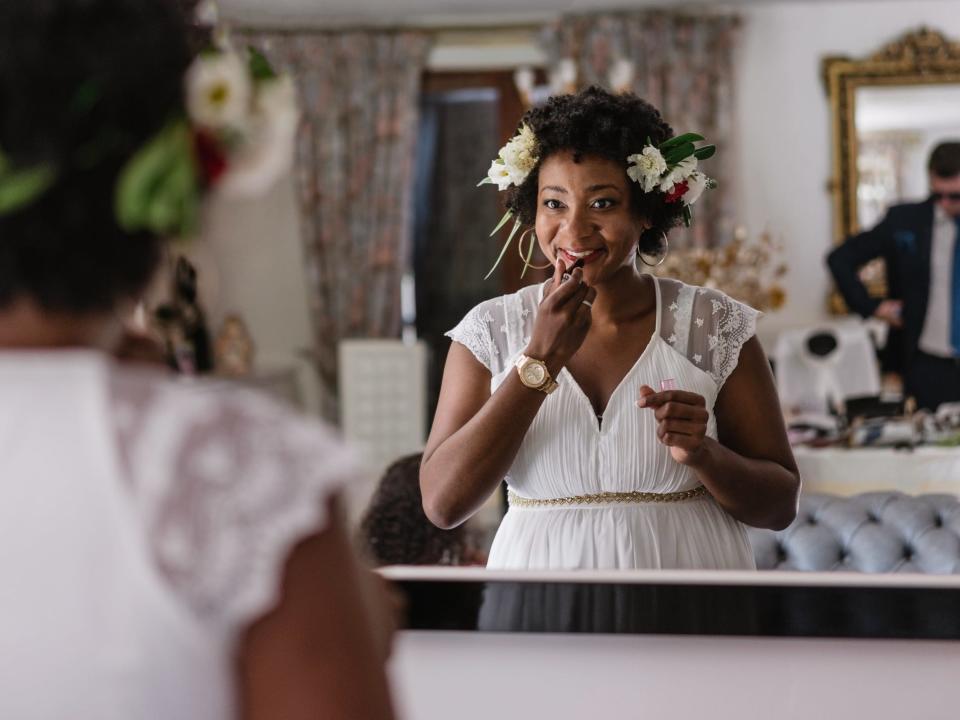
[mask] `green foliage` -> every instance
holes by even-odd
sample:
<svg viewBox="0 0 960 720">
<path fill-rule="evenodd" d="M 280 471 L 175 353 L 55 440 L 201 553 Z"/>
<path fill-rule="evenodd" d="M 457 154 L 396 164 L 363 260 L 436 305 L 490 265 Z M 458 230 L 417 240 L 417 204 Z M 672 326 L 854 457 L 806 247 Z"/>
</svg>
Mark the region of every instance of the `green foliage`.
<svg viewBox="0 0 960 720">
<path fill-rule="evenodd" d="M 251 46 L 248 49 L 248 59 L 249 69 L 252 77 L 256 82 L 274 79 L 278 76 L 265 56 L 255 48 Z"/>
<path fill-rule="evenodd" d="M 34 202 L 52 186 L 58 174 L 51 164 L 43 164 L 27 168 L 19 169 L 14 169 L 1 150 L 0 153 L 0 216 L 8 215 L 25 207 Z"/>
<path fill-rule="evenodd" d="M 200 191 L 197 171 L 193 154 L 190 131 L 186 121 L 181 119 L 170 123 L 132 157 L 122 171 L 116 188 L 115 205 L 118 224 L 127 232 L 150 231 L 160 235 L 189 235 L 195 230 L 199 213 Z"/>
</svg>

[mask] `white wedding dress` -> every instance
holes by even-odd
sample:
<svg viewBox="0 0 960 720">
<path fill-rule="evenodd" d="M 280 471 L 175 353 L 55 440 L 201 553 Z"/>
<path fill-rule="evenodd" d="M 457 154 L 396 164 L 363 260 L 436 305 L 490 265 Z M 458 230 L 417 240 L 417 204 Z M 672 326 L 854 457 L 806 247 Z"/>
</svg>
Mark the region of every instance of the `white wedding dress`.
<svg viewBox="0 0 960 720">
<path fill-rule="evenodd" d="M 275 604 L 286 557 L 295 542 L 325 526 L 326 498 L 352 476 L 355 464 L 347 450 L 324 428 L 248 391 L 199 383 L 176 383 L 160 373 L 120 368 L 99 353 L 80 351 L 0 352 L 0 718 L 22 720 L 174 720 L 225 720 L 236 717 L 236 644 L 240 633 Z"/>
<path fill-rule="evenodd" d="M 719 292 L 666 279 L 656 279 L 657 325 L 649 344 L 611 396 L 600 422 L 587 398 L 566 368 L 558 376 L 559 388 L 546 399 L 528 431 L 505 479 L 514 499 L 497 532 L 488 561 L 489 569 L 641 569 L 754 569 L 754 560 L 743 525 L 725 512 L 708 493 L 680 501 L 575 504 L 559 506 L 522 504 L 524 499 L 552 499 L 612 492 L 676 493 L 696 489 L 700 485 L 694 471 L 674 461 L 667 448 L 657 440 L 654 412 L 634 406 L 640 385 L 646 384 L 659 391 L 661 379 L 675 379 L 677 388 L 702 394 L 711 413 L 707 434 L 716 439 L 717 428 L 712 410 L 724 381 L 736 367 L 742 345 L 754 335 L 758 312 Z M 512 294 L 482 302 L 447 335 L 467 347 L 490 372 L 492 392 L 515 370 L 513 363 L 529 342 L 544 285 L 532 285 Z"/>
</svg>

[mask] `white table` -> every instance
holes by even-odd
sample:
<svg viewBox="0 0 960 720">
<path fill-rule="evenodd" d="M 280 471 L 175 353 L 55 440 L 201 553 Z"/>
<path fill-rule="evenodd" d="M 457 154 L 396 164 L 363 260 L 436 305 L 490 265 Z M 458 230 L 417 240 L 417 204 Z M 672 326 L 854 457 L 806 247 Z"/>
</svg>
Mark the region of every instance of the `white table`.
<svg viewBox="0 0 960 720">
<path fill-rule="evenodd" d="M 960 702 L 960 642 L 939 641 L 833 638 L 579 634 L 498 632 L 404 631 L 397 637 L 389 671 L 402 720 L 540 720 L 582 720 L 586 718 L 662 718 L 666 720 L 756 720 L 814 718 L 889 720 L 955 720 Z M 960 588 L 960 578 L 836 573 L 671 571 L 575 571 L 575 576 L 582 581 L 632 582 L 663 581 L 696 584 L 783 584 L 869 588 Z M 570 572 L 492 571 L 461 568 L 393 568 L 380 571 L 389 579 L 472 580 L 486 577 L 531 581 L 572 580 Z"/>
<path fill-rule="evenodd" d="M 908 494 L 941 493 L 960 494 L 960 448 L 920 447 L 912 451 L 895 450 L 886 448 L 854 449 L 825 448 L 817 449 L 799 447 L 793 449 L 803 480 L 803 491 L 849 496 L 864 492 L 897 490 Z"/>
</svg>

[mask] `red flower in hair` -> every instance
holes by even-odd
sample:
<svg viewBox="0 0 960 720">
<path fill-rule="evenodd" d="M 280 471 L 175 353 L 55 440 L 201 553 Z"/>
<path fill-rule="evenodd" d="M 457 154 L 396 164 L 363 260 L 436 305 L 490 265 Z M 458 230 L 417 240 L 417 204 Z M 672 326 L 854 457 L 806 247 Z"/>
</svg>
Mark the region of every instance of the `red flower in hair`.
<svg viewBox="0 0 960 720">
<path fill-rule="evenodd" d="M 215 137 L 207 131 L 197 128 L 194 132 L 194 149 L 205 183 L 209 186 L 214 185 L 226 171 L 228 166 L 227 159 Z"/>
<path fill-rule="evenodd" d="M 685 180 L 678 183 L 675 183 L 670 192 L 665 195 L 665 203 L 673 203 L 681 199 L 689 190 L 689 182 Z"/>
</svg>

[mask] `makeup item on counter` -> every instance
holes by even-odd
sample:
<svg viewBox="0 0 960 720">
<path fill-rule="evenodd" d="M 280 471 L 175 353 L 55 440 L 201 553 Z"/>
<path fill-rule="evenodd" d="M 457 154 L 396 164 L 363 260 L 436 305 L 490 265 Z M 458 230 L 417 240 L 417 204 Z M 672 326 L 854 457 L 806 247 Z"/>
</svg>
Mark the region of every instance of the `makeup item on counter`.
<svg viewBox="0 0 960 720">
<path fill-rule="evenodd" d="M 571 266 L 563 273 L 562 280 L 564 282 L 570 279 L 574 270 L 578 268 L 583 268 L 585 263 L 584 259 L 580 258 Z"/>
<path fill-rule="evenodd" d="M 676 390 L 677 388 L 675 379 L 671 378 L 662 379 L 660 383 L 660 390 L 663 391 Z"/>
</svg>

